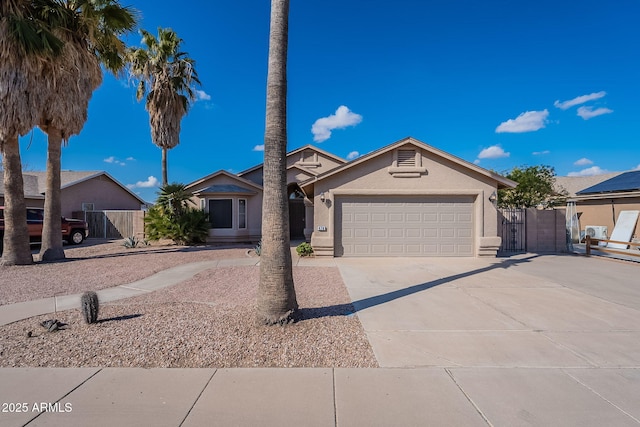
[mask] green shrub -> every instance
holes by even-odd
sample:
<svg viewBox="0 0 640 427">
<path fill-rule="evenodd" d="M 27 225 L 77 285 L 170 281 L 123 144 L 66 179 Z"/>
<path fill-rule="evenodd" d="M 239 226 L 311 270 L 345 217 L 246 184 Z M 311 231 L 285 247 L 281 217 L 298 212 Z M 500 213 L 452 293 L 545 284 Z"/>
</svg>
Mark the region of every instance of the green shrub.
<svg viewBox="0 0 640 427">
<path fill-rule="evenodd" d="M 178 216 L 165 213 L 161 206 L 153 206 L 147 213 L 145 217 L 145 231 L 149 240 L 171 239 L 178 244 L 190 245 L 205 242 L 209 232 L 209 225 L 207 213 L 199 209 L 193 209 L 187 208 Z"/>
<path fill-rule="evenodd" d="M 296 251 L 298 255 L 302 257 L 311 256 L 313 253 L 313 249 L 309 243 L 305 242 L 303 242 L 296 247 Z"/>
<path fill-rule="evenodd" d="M 254 248 L 254 252 L 255 252 L 257 256 L 261 256 L 262 246 L 262 241 L 260 240 L 256 246 Z"/>
</svg>

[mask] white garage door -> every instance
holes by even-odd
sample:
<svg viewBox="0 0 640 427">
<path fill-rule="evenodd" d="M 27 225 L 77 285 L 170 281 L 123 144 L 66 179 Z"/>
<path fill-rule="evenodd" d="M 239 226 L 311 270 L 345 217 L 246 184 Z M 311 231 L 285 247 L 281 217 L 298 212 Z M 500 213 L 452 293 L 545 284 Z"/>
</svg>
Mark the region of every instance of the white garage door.
<svg viewBox="0 0 640 427">
<path fill-rule="evenodd" d="M 347 197 L 337 200 L 336 222 L 337 226 L 335 256 L 474 256 L 474 244 L 473 197 L 386 197 Z"/>
</svg>

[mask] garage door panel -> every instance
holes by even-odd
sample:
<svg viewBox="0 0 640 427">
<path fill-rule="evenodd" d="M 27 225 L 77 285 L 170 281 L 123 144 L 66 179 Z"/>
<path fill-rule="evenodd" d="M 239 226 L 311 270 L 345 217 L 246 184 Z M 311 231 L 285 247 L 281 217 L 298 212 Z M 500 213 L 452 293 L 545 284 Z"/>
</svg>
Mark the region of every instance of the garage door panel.
<svg viewBox="0 0 640 427">
<path fill-rule="evenodd" d="M 351 256 L 473 256 L 474 223 L 473 206 L 474 197 L 431 197 L 433 198 L 401 196 L 355 197 L 338 200 L 336 205 L 337 215 L 336 255 Z"/>
<path fill-rule="evenodd" d="M 369 238 L 370 236 L 370 230 L 368 229 L 363 229 L 359 228 L 354 230 L 354 238 Z"/>
</svg>

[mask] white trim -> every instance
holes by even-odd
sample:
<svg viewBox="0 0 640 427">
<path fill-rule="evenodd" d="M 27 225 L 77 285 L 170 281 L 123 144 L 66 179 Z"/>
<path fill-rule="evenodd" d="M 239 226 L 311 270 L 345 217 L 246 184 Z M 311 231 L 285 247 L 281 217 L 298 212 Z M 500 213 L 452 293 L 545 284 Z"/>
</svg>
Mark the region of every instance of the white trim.
<svg viewBox="0 0 640 427">
<path fill-rule="evenodd" d="M 248 227 L 248 216 L 247 212 L 248 200 L 245 198 L 238 198 L 237 201 L 237 229 L 240 230 L 246 230 Z M 244 201 L 244 212 L 240 212 L 240 201 Z M 241 222 L 240 220 L 241 214 L 244 215 L 244 227 L 241 227 Z"/>
</svg>

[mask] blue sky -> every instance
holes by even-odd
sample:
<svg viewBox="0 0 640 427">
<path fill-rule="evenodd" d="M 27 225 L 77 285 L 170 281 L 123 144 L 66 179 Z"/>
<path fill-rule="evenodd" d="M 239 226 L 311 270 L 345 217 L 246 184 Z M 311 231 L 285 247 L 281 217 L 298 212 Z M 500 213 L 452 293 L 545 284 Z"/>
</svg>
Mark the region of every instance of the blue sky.
<svg viewBox="0 0 640 427">
<path fill-rule="evenodd" d="M 397 0 L 393 2 L 374 0 L 291 0 L 289 59 L 288 135 L 290 151 L 310 143 L 345 159 L 362 155 L 410 135 L 480 166 L 502 172 L 515 166 L 546 164 L 554 167 L 558 175 L 602 173 L 640 168 L 640 3 L 636 0 L 597 1 L 589 0 L 537 1 Z M 183 120 L 179 146 L 169 152 L 169 181 L 187 183 L 220 169 L 238 172 L 262 162 L 269 20 L 269 1 L 200 1 L 133 0 L 121 2 L 141 11 L 140 27 L 155 33 L 158 26 L 173 28 L 185 41 L 184 48 L 197 62 L 197 70 L 202 81 L 201 96 Z M 149 202 L 155 200 L 161 169 L 161 151 L 152 143 L 145 104 L 136 102 L 134 85 L 107 75 L 90 103 L 89 119 L 80 135 L 72 137 L 63 151 L 62 168 L 68 170 L 105 170 Z M 37 130 L 21 139 L 21 154 L 28 170 L 45 170 L 46 138 Z M 128 43 L 140 46 L 140 36 L 134 33 Z"/>
</svg>

